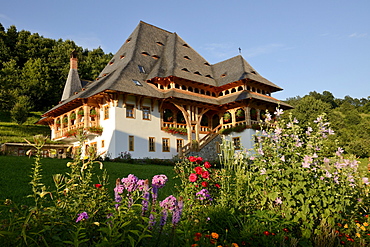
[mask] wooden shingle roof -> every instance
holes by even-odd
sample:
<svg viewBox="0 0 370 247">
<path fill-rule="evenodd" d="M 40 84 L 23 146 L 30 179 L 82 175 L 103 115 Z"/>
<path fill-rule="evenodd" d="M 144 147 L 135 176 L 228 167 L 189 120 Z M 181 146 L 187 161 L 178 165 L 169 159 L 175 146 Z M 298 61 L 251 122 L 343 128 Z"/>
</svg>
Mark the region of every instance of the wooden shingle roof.
<svg viewBox="0 0 370 247">
<path fill-rule="evenodd" d="M 98 94 L 105 91 L 116 91 L 157 98 L 177 97 L 187 99 L 191 98 L 196 101 L 205 102 L 212 104 L 219 104 L 231 97 L 225 97 L 221 100 L 214 98 L 187 94 L 183 93 L 179 90 L 175 92 L 165 92 L 154 87 L 146 82 L 154 78 L 176 77 L 206 85 L 207 86 L 218 87 L 224 86 L 230 83 L 242 80 L 250 80 L 254 82 L 260 83 L 269 88 L 271 93 L 283 89 L 264 78 L 253 69 L 240 55 L 218 63 L 213 65 L 210 64 L 181 38 L 177 34 L 154 26 L 141 21 L 125 42 L 102 71 L 96 80 L 87 84 L 79 93 L 75 94 L 64 100 L 50 111 L 77 99 L 87 98 Z M 137 80 L 141 85 L 135 84 L 133 80 Z M 270 100 L 279 101 L 270 97 Z"/>
</svg>

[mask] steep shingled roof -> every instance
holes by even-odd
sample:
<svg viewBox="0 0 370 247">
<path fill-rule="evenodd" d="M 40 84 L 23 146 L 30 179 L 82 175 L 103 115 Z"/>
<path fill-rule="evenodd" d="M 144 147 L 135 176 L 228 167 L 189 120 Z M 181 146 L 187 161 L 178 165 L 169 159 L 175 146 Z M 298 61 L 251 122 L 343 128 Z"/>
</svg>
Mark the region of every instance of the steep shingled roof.
<svg viewBox="0 0 370 247">
<path fill-rule="evenodd" d="M 218 63 L 211 65 L 200 55 L 193 49 L 180 37 L 176 34 L 154 26 L 141 21 L 112 59 L 101 72 L 98 79 L 87 84 L 82 91 L 65 99 L 63 94 L 63 101 L 45 114 L 63 105 L 76 99 L 87 98 L 102 92 L 109 90 L 117 91 L 158 98 L 166 98 L 170 95 L 185 99 L 189 98 L 188 94 L 182 93 L 179 91 L 170 93 L 159 90 L 145 81 L 158 77 L 164 78 L 171 76 L 215 87 L 220 87 L 239 80 L 246 79 L 261 83 L 270 88 L 271 93 L 282 89 L 258 74 L 240 55 Z M 221 103 L 216 98 L 212 99 L 198 95 L 201 97 L 194 96 L 197 101 L 217 104 Z M 135 84 L 133 80 L 139 81 L 140 85 Z M 269 97 L 277 102 L 279 101 L 271 97 Z M 247 94 L 240 94 L 239 97 L 243 96 Z M 75 92 L 75 88 L 70 90 Z M 221 101 L 224 102 L 226 98 Z"/>
</svg>

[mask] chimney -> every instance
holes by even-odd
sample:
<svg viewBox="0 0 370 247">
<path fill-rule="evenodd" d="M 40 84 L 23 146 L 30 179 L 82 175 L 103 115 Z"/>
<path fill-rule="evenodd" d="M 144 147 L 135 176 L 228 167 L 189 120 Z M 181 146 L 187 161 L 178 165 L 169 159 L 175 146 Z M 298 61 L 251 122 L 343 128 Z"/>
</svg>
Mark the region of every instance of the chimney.
<svg viewBox="0 0 370 247">
<path fill-rule="evenodd" d="M 75 50 L 73 50 L 70 56 L 70 69 L 76 69 L 77 71 L 78 62 L 77 55 L 77 51 Z"/>
</svg>

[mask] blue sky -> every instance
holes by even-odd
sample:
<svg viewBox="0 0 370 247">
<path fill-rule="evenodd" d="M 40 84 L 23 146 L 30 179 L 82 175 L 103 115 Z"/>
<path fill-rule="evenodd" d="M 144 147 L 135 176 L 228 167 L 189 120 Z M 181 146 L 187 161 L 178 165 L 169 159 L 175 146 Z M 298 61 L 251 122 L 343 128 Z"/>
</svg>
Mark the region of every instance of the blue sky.
<svg viewBox="0 0 370 247">
<path fill-rule="evenodd" d="M 242 48 L 242 56 L 263 76 L 284 89 L 272 96 L 281 99 L 297 96 L 303 96 L 312 91 L 322 92 L 329 91 L 338 99 L 348 95 L 354 98 L 367 98 L 370 94 L 370 1 L 364 0 L 343 1 L 339 0 L 304 1 L 298 0 L 195 0 L 167 0 L 163 1 L 143 0 L 138 1 L 112 0 L 107 1 L 71 0 L 56 1 L 46 0 L 21 1 L 17 0 L 0 0 L 0 22 L 6 28 L 14 24 L 19 31 L 25 29 L 51 39 L 71 39 L 78 45 L 91 50 L 100 46 L 107 53 L 117 51 L 141 20 L 172 32 L 176 32 L 181 37 L 210 63 L 216 63 L 239 54 L 238 48 Z"/>
</svg>

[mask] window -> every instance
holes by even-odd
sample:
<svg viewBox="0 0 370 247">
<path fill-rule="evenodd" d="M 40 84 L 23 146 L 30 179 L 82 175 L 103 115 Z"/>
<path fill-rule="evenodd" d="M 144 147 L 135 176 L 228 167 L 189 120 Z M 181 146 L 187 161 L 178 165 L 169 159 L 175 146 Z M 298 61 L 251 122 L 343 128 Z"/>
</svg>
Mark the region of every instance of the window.
<svg viewBox="0 0 370 247">
<path fill-rule="evenodd" d="M 153 137 L 149 137 L 149 152 L 155 152 L 155 138 Z"/>
<path fill-rule="evenodd" d="M 129 151 L 134 151 L 134 136 L 129 136 Z"/>
<path fill-rule="evenodd" d="M 142 84 L 137 80 L 132 79 L 132 80 L 135 84 L 137 86 L 142 86 Z"/>
<path fill-rule="evenodd" d="M 148 107 L 143 107 L 142 114 L 143 114 L 142 117 L 144 120 L 150 120 L 150 108 Z"/>
<path fill-rule="evenodd" d="M 134 106 L 132 105 L 126 105 L 126 117 L 129 118 L 134 118 Z"/>
<path fill-rule="evenodd" d="M 101 147 L 104 148 L 105 146 L 105 141 L 103 139 L 101 142 Z"/>
<path fill-rule="evenodd" d="M 162 152 L 168 152 L 170 151 L 169 142 L 169 138 L 162 138 Z"/>
<path fill-rule="evenodd" d="M 145 73 L 145 70 L 143 66 L 139 65 L 138 66 L 140 73 Z"/>
<path fill-rule="evenodd" d="M 233 140 L 233 142 L 235 150 L 240 150 L 241 148 L 240 141 L 240 137 L 234 137 Z"/>
<path fill-rule="evenodd" d="M 176 145 L 177 144 L 176 146 L 177 148 L 177 152 L 180 152 L 181 148 L 182 150 L 183 144 L 183 139 L 178 139 L 175 141 L 177 141 Z"/>
<path fill-rule="evenodd" d="M 104 119 L 109 119 L 109 108 L 110 107 L 106 106 L 104 108 Z"/>
</svg>

